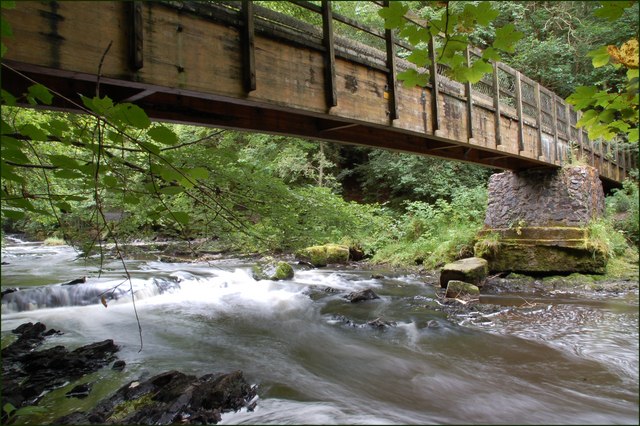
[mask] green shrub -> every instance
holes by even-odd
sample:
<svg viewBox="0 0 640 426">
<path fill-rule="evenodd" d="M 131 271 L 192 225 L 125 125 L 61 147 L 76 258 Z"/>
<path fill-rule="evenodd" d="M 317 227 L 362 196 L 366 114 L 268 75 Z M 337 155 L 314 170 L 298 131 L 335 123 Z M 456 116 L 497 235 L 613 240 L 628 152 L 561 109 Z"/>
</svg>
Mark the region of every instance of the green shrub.
<svg viewBox="0 0 640 426">
<path fill-rule="evenodd" d="M 487 193 L 486 188 L 479 187 L 470 189 L 460 189 L 452 193 L 450 202 L 440 198 L 433 204 L 418 201 L 406 202 L 406 211 L 397 221 L 395 236 L 391 234 L 387 244 L 383 245 L 373 258 L 374 262 L 387 263 L 399 265 L 421 264 L 428 268 L 432 268 L 455 259 L 472 256 L 476 235 L 482 227 L 486 211 Z"/>
<path fill-rule="evenodd" d="M 640 247 L 640 233 L 639 224 L 640 220 L 639 207 L 639 194 L 638 183 L 628 179 L 623 182 L 623 188 L 614 190 L 613 195 L 606 198 L 607 212 L 607 216 L 612 223 L 614 229 L 622 233 L 630 244 Z"/>
</svg>

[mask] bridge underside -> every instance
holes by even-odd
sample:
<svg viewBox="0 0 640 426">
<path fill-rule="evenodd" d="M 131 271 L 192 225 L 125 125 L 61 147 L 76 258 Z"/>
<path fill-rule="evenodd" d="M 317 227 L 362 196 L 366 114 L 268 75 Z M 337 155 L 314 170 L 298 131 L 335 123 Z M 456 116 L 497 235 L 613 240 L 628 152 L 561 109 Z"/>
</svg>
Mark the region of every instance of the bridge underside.
<svg viewBox="0 0 640 426">
<path fill-rule="evenodd" d="M 301 111 L 264 104 L 248 99 L 237 99 L 208 94 L 102 77 L 100 81 L 100 95 L 109 97 L 116 102 L 133 102 L 142 108 L 152 119 L 176 123 L 204 125 L 229 129 L 261 132 L 388 149 L 474 163 L 500 169 L 520 170 L 541 167 L 557 168 L 557 166 L 525 158 L 514 158 L 506 153 L 487 150 L 468 144 L 463 145 L 430 135 L 422 135 L 356 120 L 346 120 L 327 114 L 311 114 Z M 43 84 L 60 96 L 55 96 L 50 109 L 82 113 L 78 95 L 95 96 L 97 76 L 51 69 L 8 60 L 4 62 L 11 68 L 4 68 L 2 75 L 2 85 L 15 93 L 25 93 L 28 87 L 35 82 Z"/>
</svg>

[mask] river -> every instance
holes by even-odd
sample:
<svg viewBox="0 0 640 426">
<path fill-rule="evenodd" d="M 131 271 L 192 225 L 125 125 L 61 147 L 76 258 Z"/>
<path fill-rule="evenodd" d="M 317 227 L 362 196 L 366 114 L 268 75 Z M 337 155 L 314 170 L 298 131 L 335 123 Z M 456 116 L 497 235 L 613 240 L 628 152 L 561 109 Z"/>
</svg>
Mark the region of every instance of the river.
<svg viewBox="0 0 640 426">
<path fill-rule="evenodd" d="M 63 398 L 73 384 L 50 392 L 40 403 L 48 412 L 24 418 L 30 424 L 45 424 L 74 409 L 86 409 L 125 383 L 173 369 L 198 376 L 213 372 L 243 371 L 248 381 L 258 385 L 259 400 L 255 411 L 223 414 L 222 424 L 441 424 L 464 423 L 543 424 L 638 424 L 638 293 L 617 296 L 561 295 L 539 299 L 527 310 L 512 309 L 505 296 L 504 309 L 477 322 L 463 316 L 451 319 L 436 309 L 439 302 L 433 287 L 424 283 L 424 277 L 381 270 L 303 269 L 297 265 L 294 280 L 274 282 L 253 280 L 249 261 L 229 259 L 200 264 L 158 262 L 152 252 L 147 259 L 127 261 L 144 338 L 142 350 L 127 281 L 123 283 L 122 265 L 114 261 L 105 263 L 98 278 L 99 259 L 82 260 L 70 246 L 50 247 L 10 238 L 2 251 L 2 287 L 30 287 L 3 297 L 1 326 L 3 347 L 14 338 L 10 331 L 25 322 L 42 322 L 65 333 L 47 338 L 42 348 L 63 345 L 72 348 L 111 338 L 121 347 L 118 356 L 128 365 L 122 373 L 105 368 L 88 378 L 95 382 L 91 396 L 83 400 Z M 381 298 L 353 305 L 343 298 L 347 292 L 372 288 Z M 365 323 L 377 318 L 397 325 L 378 329 Z M 85 284 L 64 287 L 62 283 L 87 275 Z M 122 283 L 117 289 L 106 293 L 107 308 L 100 303 L 100 294 Z M 324 291 L 328 286 L 339 291 Z"/>
</svg>

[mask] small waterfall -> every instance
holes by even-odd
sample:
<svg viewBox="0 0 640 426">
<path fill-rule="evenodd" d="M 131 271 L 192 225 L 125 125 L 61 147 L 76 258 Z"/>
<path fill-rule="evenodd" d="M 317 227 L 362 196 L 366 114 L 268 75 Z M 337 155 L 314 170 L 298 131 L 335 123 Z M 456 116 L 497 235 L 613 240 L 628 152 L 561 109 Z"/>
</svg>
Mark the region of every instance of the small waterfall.
<svg viewBox="0 0 640 426">
<path fill-rule="evenodd" d="M 143 299 L 181 288 L 178 280 L 171 278 L 167 279 L 161 278 L 139 279 L 133 278 L 131 284 L 127 281 L 117 280 L 94 283 L 89 282 L 75 285 L 53 285 L 22 289 L 2 296 L 2 313 L 18 312 L 49 308 L 76 306 L 82 306 L 101 303 L 103 295 L 105 303 L 112 303 L 121 299 L 129 300 L 132 286 L 136 299 Z"/>
</svg>

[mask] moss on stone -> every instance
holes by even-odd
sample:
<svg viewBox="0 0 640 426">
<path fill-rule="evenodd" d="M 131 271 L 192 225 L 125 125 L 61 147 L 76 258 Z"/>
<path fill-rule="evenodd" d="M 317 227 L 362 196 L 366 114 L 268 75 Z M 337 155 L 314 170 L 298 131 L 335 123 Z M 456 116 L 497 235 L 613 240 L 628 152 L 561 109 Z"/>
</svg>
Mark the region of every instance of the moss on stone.
<svg viewBox="0 0 640 426">
<path fill-rule="evenodd" d="M 472 284 L 465 282 L 457 280 L 450 280 L 447 285 L 446 294 L 446 298 L 456 298 L 460 296 L 469 295 L 479 295 L 480 293 L 479 288 Z"/>
<path fill-rule="evenodd" d="M 348 246 L 335 244 L 327 244 L 325 245 L 308 247 L 300 250 L 295 255 L 302 260 L 310 263 L 316 267 L 320 267 L 336 263 L 347 263 L 349 259 L 349 250 Z"/>
<path fill-rule="evenodd" d="M 124 401 L 115 407 L 107 420 L 107 422 L 115 424 L 121 423 L 125 418 L 134 413 L 138 411 L 143 407 L 154 403 L 153 398 L 154 394 L 153 392 L 149 392 L 138 398 L 128 401 Z"/>
<path fill-rule="evenodd" d="M 499 251 L 495 254 L 488 257 L 491 272 L 505 271 L 555 273 L 572 273 L 572 272 L 601 274 L 605 272 L 607 259 L 603 253 L 584 249 L 542 245 L 513 244 L 502 244 Z"/>
<path fill-rule="evenodd" d="M 294 271 L 291 265 L 283 261 L 279 261 L 276 266 L 275 272 L 271 279 L 276 280 L 281 280 L 292 279 L 294 276 Z"/>
</svg>

